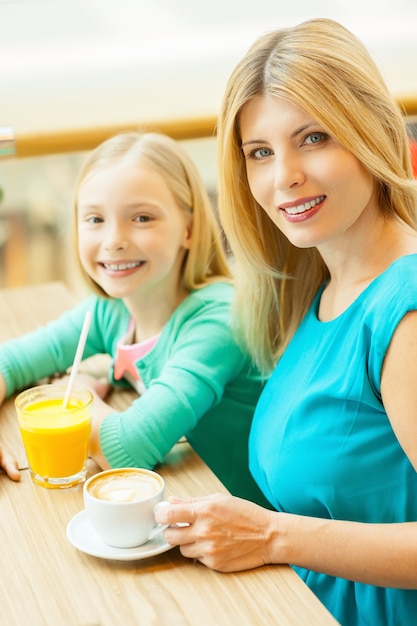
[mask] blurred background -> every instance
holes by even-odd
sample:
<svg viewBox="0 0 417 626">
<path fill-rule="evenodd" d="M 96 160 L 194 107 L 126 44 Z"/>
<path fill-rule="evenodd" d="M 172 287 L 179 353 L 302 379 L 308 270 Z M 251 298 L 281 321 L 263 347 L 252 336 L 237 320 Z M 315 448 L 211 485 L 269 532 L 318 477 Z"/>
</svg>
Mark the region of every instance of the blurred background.
<svg viewBox="0 0 417 626">
<path fill-rule="evenodd" d="M 62 279 L 73 291 L 81 294 L 83 288 L 75 274 L 71 246 L 71 214 L 72 190 L 77 173 L 89 150 L 115 131 L 139 128 L 162 130 L 180 140 L 196 161 L 215 205 L 216 201 L 216 141 L 214 135 L 215 120 L 226 81 L 235 64 L 258 36 L 267 31 L 294 24 L 313 17 L 330 17 L 341 22 L 361 38 L 369 49 L 394 95 L 405 107 L 411 116 L 417 115 L 417 3 L 413 0 L 314 0 L 272 1 L 218 0 L 202 3 L 191 0 L 0 0 L 0 137 L 4 138 L 0 145 L 0 287 L 12 287 Z"/>
</svg>

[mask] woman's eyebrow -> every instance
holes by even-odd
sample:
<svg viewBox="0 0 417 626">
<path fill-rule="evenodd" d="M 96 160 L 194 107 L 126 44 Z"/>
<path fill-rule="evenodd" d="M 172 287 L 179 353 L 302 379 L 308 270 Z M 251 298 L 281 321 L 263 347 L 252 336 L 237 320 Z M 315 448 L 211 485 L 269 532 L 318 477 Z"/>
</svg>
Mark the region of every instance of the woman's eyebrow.
<svg viewBox="0 0 417 626">
<path fill-rule="evenodd" d="M 242 142 L 241 146 L 242 148 L 249 145 L 256 144 L 267 143 L 266 140 L 260 139 L 252 139 L 254 140 L 250 140 L 243 142 Z"/>
<path fill-rule="evenodd" d="M 304 132 L 310 128 L 316 126 L 316 122 L 312 121 L 305 124 L 304 124 L 296 129 L 291 133 L 290 138 L 293 138 Z M 250 145 L 254 144 L 259 145 L 257 144 L 268 143 L 268 141 L 264 139 L 252 139 L 241 143 L 241 147 L 243 148 Z"/>
</svg>

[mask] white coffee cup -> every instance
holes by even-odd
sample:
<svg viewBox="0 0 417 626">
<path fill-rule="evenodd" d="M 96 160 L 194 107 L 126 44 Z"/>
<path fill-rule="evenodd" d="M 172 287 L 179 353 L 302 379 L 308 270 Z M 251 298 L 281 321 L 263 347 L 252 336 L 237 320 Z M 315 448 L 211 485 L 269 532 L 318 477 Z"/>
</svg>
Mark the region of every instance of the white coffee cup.
<svg viewBox="0 0 417 626">
<path fill-rule="evenodd" d="M 159 474 L 153 471 L 139 468 L 115 468 L 95 474 L 84 483 L 83 491 L 85 510 L 91 525 L 104 543 L 111 546 L 121 548 L 129 548 L 139 546 L 147 542 L 151 536 L 151 532 L 156 526 L 154 515 L 154 506 L 163 499 L 164 491 L 164 480 Z"/>
</svg>

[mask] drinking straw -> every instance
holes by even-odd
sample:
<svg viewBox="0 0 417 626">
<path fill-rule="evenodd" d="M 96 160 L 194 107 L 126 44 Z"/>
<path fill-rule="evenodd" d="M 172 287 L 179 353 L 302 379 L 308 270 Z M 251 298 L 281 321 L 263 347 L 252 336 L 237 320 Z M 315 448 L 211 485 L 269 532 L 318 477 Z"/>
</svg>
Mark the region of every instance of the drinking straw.
<svg viewBox="0 0 417 626">
<path fill-rule="evenodd" d="M 85 317 L 76 352 L 66 392 L 63 403 L 63 409 L 66 409 L 69 401 L 79 367 L 82 357 L 91 321 L 92 313 L 91 311 L 87 311 Z"/>
</svg>

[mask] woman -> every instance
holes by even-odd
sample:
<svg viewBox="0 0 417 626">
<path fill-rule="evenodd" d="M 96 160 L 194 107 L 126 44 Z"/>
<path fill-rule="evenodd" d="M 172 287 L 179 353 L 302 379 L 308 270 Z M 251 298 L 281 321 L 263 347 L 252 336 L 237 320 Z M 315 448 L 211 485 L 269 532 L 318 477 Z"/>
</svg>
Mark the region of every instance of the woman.
<svg viewBox="0 0 417 626">
<path fill-rule="evenodd" d="M 241 570 L 269 563 L 290 563 L 343 626 L 414 624 L 417 608 L 417 200 L 404 121 L 376 67 L 361 42 L 342 26 L 324 18 L 262 36 L 239 63 L 228 82 L 219 123 L 220 215 L 236 259 L 236 317 L 255 360 L 264 371 L 274 370 L 256 408 L 250 436 L 250 465 L 253 476 L 276 511 L 272 512 L 229 495 L 187 500 L 174 499 L 156 514 L 158 523 L 189 522 L 189 527 L 169 528 L 164 533 L 169 543 L 180 546 L 183 554 L 221 571 Z"/>
</svg>

